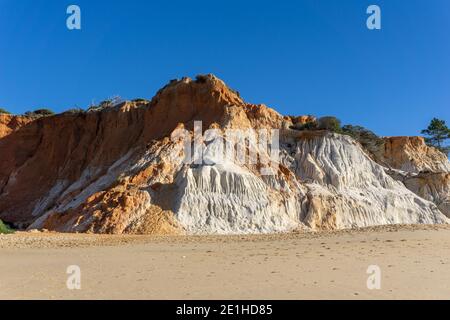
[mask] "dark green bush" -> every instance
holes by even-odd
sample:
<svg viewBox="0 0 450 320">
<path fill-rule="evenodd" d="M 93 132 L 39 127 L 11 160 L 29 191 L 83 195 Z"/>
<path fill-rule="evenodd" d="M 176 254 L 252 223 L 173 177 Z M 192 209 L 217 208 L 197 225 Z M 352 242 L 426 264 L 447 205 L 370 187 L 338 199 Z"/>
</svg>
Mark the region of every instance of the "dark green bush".
<svg viewBox="0 0 450 320">
<path fill-rule="evenodd" d="M 290 128 L 296 130 L 302 131 L 303 130 L 326 130 L 338 133 L 342 133 L 341 122 L 338 118 L 331 116 L 324 116 L 326 117 L 322 117 L 317 120 L 312 120 L 308 122 L 304 123 L 297 123 L 291 126 Z"/>
<path fill-rule="evenodd" d="M 101 102 L 97 105 L 93 104 L 90 106 L 89 107 L 87 111 L 99 111 L 116 106 L 121 103 L 125 103 L 125 101 L 119 96 L 114 96 L 114 97 L 107 99 Z"/>
<path fill-rule="evenodd" d="M 360 143 L 364 148 L 372 153 L 376 153 L 379 148 L 383 143 L 383 140 L 371 131 L 361 126 L 346 125 L 342 127 L 342 133 L 348 135 L 352 137 Z"/>
<path fill-rule="evenodd" d="M 44 108 L 43 109 L 39 109 L 34 111 L 34 113 L 38 115 L 47 116 L 53 115 L 55 114 L 52 110 Z"/>
<path fill-rule="evenodd" d="M 318 125 L 316 121 L 309 121 L 311 122 L 301 123 L 297 123 L 290 127 L 292 129 L 301 131 L 304 130 L 316 130 Z"/>
<path fill-rule="evenodd" d="M 103 101 L 98 105 L 91 105 L 88 109 L 88 111 L 95 111 L 100 110 L 114 106 L 113 105 L 113 103 L 111 99 L 108 99 Z"/>
<path fill-rule="evenodd" d="M 149 102 L 149 100 L 141 98 L 135 98 L 137 99 L 133 99 L 132 102 L 140 103 L 144 103 Z"/>
<path fill-rule="evenodd" d="M 0 108 L 0 114 L 12 114 L 10 112 L 3 108 Z"/>
<path fill-rule="evenodd" d="M 0 220 L 0 234 L 9 234 L 15 232 L 12 229 L 2 222 L 2 220 Z"/>
<path fill-rule="evenodd" d="M 103 100 L 105 101 L 100 102 L 99 107 L 103 108 L 112 107 L 113 105 L 113 100 L 109 99 L 107 100 Z"/>
<path fill-rule="evenodd" d="M 206 83 L 208 79 L 208 75 L 197 75 L 196 78 L 196 82 L 199 83 Z"/>
<path fill-rule="evenodd" d="M 40 109 L 38 109 L 34 111 L 28 111 L 24 114 L 27 116 L 32 117 L 41 117 L 50 116 L 55 114 L 52 110 L 44 108 Z"/>
<path fill-rule="evenodd" d="M 341 132 L 341 121 L 337 118 L 333 116 L 326 116 L 318 119 L 317 124 L 317 129 L 322 130 L 326 130 L 339 133 Z"/>
<path fill-rule="evenodd" d="M 89 111 L 93 111 L 100 110 L 100 107 L 96 105 L 90 105 L 87 110 L 89 113 Z"/>
</svg>

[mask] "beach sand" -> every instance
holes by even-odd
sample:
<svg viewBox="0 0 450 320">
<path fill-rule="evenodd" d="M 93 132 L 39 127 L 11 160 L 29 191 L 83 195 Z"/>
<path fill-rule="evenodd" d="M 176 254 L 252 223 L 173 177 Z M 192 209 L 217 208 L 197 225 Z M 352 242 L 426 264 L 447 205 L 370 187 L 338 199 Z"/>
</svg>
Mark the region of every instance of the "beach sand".
<svg viewBox="0 0 450 320">
<path fill-rule="evenodd" d="M 174 237 L 98 235 L 22 232 L 11 235 L 0 235 L 0 299 L 450 299 L 450 226 L 387 226 L 347 231 L 244 236 L 178 236 Z M 81 271 L 81 290 L 69 290 L 65 284 L 69 276 L 66 272 L 69 265 L 78 265 Z M 381 273 L 381 288 L 370 290 L 367 286 L 367 268 L 372 265 L 379 266 Z"/>
</svg>

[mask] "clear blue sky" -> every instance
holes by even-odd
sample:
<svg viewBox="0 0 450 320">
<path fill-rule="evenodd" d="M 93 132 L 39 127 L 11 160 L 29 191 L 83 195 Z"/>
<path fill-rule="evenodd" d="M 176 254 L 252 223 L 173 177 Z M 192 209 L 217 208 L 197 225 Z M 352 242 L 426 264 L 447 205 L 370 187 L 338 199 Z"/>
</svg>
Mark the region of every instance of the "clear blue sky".
<svg viewBox="0 0 450 320">
<path fill-rule="evenodd" d="M 41 106 L 60 111 L 77 106 L 85 108 L 92 100 L 98 102 L 115 94 L 127 98 L 151 98 L 157 90 L 171 79 L 203 73 L 214 73 L 235 89 L 249 102 L 266 104 L 285 114 L 335 115 L 345 123 L 361 124 L 381 135 L 415 135 L 426 126 L 432 117 L 438 117 L 450 122 L 450 0 L 328 0 L 266 1 L 218 0 L 214 1 L 76 0 L 0 0 L 0 106 L 18 114 Z M 82 12 L 82 31 L 69 31 L 66 27 L 66 7 L 71 4 L 80 5 Z M 382 11 L 382 31 L 371 31 L 366 28 L 366 8 L 371 4 L 378 4 Z"/>
</svg>

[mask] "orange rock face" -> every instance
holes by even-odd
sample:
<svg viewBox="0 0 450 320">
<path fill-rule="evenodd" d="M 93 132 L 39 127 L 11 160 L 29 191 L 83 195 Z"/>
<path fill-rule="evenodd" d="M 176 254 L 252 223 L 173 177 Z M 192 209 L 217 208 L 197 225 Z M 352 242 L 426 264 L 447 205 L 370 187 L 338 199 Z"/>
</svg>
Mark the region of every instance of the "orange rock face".
<svg viewBox="0 0 450 320">
<path fill-rule="evenodd" d="M 4 220 L 11 221 L 21 221 L 28 222 L 34 218 L 32 213 L 36 205 L 36 201 L 45 196 L 58 180 L 75 181 L 88 166 L 94 166 L 100 170 L 106 170 L 110 165 L 133 147 L 140 136 L 143 125 L 143 110 L 136 108 L 126 112 L 120 110 L 71 115 L 61 115 L 37 119 L 26 124 L 4 136 L 0 142 L 0 152 L 2 159 L 0 166 L 0 211 Z"/>
<path fill-rule="evenodd" d="M 435 203 L 438 207 L 446 216 L 450 217 L 450 166 L 447 156 L 436 149 L 426 145 L 423 137 L 389 137 L 384 139 L 384 144 L 376 157 L 379 162 L 392 168 L 405 171 L 400 177 L 397 172 L 395 176 L 404 183 L 407 188 L 423 198 Z"/>
<path fill-rule="evenodd" d="M 309 115 L 305 115 L 301 116 L 291 116 L 289 117 L 293 124 L 305 124 L 311 122 L 313 122 L 317 120 L 316 117 Z"/>
<path fill-rule="evenodd" d="M 0 114 L 0 139 L 4 137 L 14 131 L 20 128 L 33 120 L 34 119 L 22 116 L 16 116 L 5 114 Z"/>
<path fill-rule="evenodd" d="M 401 137 L 390 137 L 384 138 L 384 144 L 379 156 L 380 162 L 384 162 L 392 168 L 412 172 L 430 171 L 435 172 L 449 171 L 450 169 L 446 156 L 437 150 L 426 145 L 423 137 L 410 137 L 405 136 Z"/>
</svg>

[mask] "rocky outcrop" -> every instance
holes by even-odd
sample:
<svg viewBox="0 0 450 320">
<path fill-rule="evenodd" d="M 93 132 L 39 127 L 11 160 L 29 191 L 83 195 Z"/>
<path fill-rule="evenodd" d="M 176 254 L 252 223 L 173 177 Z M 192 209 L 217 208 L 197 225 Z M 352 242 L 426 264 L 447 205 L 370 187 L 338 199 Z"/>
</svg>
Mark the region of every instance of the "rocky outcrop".
<svg viewBox="0 0 450 320">
<path fill-rule="evenodd" d="M 24 126 L 28 123 L 34 120 L 30 118 L 22 116 L 17 116 L 6 114 L 1 114 L 0 112 L 0 139 L 8 135 L 12 132 Z"/>
<path fill-rule="evenodd" d="M 386 137 L 383 144 L 379 148 L 377 155 L 377 161 L 384 164 L 389 167 L 411 173 L 428 172 L 450 172 L 450 164 L 446 155 L 434 148 L 430 147 L 425 144 L 424 138 L 420 137 Z"/>
<path fill-rule="evenodd" d="M 384 143 L 380 148 L 376 155 L 376 160 L 390 169 L 387 171 L 391 176 L 400 181 L 409 189 L 421 197 L 435 203 L 441 211 L 448 217 L 450 217 L 450 163 L 446 155 L 434 148 L 427 146 L 422 137 L 389 137 L 384 139 Z"/>
<path fill-rule="evenodd" d="M 374 161 L 353 138 L 323 131 L 305 132 L 290 129 L 294 124 L 309 122 L 313 117 L 284 117 L 266 106 L 249 104 L 243 101 L 237 92 L 230 89 L 219 78 L 209 75 L 192 80 L 187 78 L 172 82 L 158 92 L 151 101 L 126 102 L 112 108 L 75 114 L 66 114 L 36 119 L 10 117 L 0 123 L 0 219 L 24 228 L 41 228 L 64 232 L 186 234 L 233 234 L 282 232 L 300 228 L 323 230 L 401 223 L 449 223 L 441 211 L 448 205 L 441 201 L 442 188 L 437 186 L 431 199 L 426 188 L 415 188 L 386 173 L 386 163 L 397 163 L 388 157 L 394 153 L 384 152 L 382 161 Z M 254 148 L 259 153 L 254 162 L 238 162 L 230 153 L 220 160 L 221 146 L 235 142 L 226 129 L 279 130 L 280 153 L 276 163 L 268 164 L 264 161 L 271 158 L 273 143 L 266 149 L 252 142 L 243 146 L 247 155 Z M 200 134 L 215 133 L 214 138 L 207 140 L 200 152 L 204 157 L 199 161 L 197 156 L 195 121 L 203 122 Z M 180 129 L 192 140 L 188 145 L 195 152 L 192 158 L 187 157 L 186 142 L 173 137 Z"/>
<path fill-rule="evenodd" d="M 285 149 L 284 162 L 306 186 L 308 200 L 306 214 L 304 221 L 307 225 L 316 229 L 334 229 L 360 227 L 385 224 L 436 223 L 442 223 L 447 221 L 434 205 L 410 192 L 405 186 L 392 178 L 385 172 L 385 168 L 375 162 L 362 150 L 361 146 L 348 136 L 328 133 L 324 133 L 323 136 L 303 137 L 294 142 L 288 141 L 289 148 Z"/>
<path fill-rule="evenodd" d="M 185 123 L 187 127 L 192 127 L 194 120 L 199 120 L 208 125 L 225 117 L 225 105 L 232 103 L 242 104 L 240 98 L 228 89 L 219 79 L 213 78 L 209 81 L 202 83 L 185 79 L 170 84 L 160 91 L 149 104 L 125 103 L 117 107 L 101 111 L 75 114 L 66 114 L 36 119 L 32 119 L 18 130 L 10 131 L 0 140 L 0 152 L 2 159 L 0 163 L 0 213 L 4 220 L 29 224 L 55 204 L 58 196 L 69 186 L 79 181 L 79 188 L 83 188 L 88 183 L 95 181 L 108 174 L 112 165 L 134 150 L 145 148 L 156 140 L 166 137 L 180 123 Z"/>
</svg>

